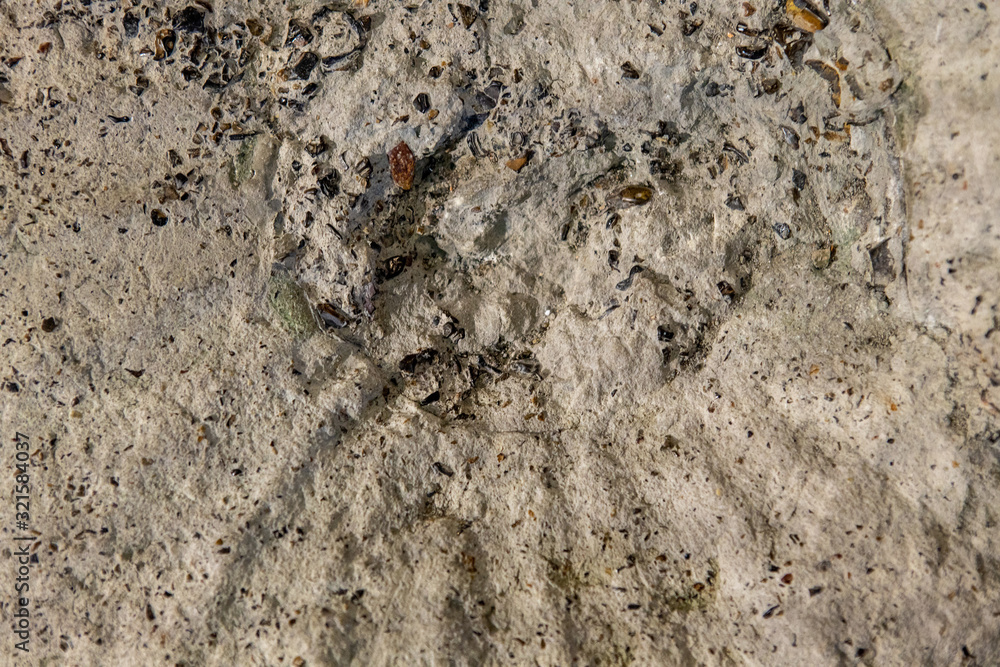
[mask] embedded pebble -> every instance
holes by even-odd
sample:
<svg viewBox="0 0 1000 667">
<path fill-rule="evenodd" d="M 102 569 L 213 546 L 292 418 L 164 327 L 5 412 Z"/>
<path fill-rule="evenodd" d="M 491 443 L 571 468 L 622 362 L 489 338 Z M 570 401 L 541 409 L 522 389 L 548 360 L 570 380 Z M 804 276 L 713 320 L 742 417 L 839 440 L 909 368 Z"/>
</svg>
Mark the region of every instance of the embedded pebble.
<svg viewBox="0 0 1000 667">
<path fill-rule="evenodd" d="M 414 157 L 408 145 L 404 142 L 400 142 L 389 152 L 388 156 L 391 176 L 394 183 L 403 190 L 410 190 L 413 184 L 415 169 L 415 162 Z"/>
<path fill-rule="evenodd" d="M 651 188 L 645 186 L 631 185 L 623 189 L 619 194 L 622 202 L 628 205 L 643 205 L 651 201 L 653 194 Z"/>
</svg>

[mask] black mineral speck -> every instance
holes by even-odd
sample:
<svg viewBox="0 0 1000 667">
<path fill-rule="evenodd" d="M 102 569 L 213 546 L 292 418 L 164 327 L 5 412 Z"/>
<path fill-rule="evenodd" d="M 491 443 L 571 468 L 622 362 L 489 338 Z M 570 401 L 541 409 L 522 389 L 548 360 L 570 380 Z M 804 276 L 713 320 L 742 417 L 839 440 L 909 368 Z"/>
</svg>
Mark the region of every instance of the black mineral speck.
<svg viewBox="0 0 1000 667">
<path fill-rule="evenodd" d="M 205 13 L 199 9 L 193 6 L 188 6 L 173 17 L 173 27 L 177 30 L 188 32 L 204 32 L 205 28 L 204 21 Z"/>
<path fill-rule="evenodd" d="M 793 174 L 792 179 L 793 185 L 796 189 L 800 190 L 804 189 L 807 181 L 805 173 L 796 169 L 793 169 Z"/>
<path fill-rule="evenodd" d="M 737 55 L 742 58 L 752 60 L 758 60 L 764 56 L 767 51 L 767 47 L 755 48 L 743 46 L 738 46 L 736 50 Z"/>
<path fill-rule="evenodd" d="M 425 397 L 421 402 L 421 406 L 426 406 L 436 402 L 440 399 L 440 392 L 436 391 Z"/>
<path fill-rule="evenodd" d="M 725 202 L 726 206 L 733 210 L 741 211 L 745 210 L 744 204 L 739 196 L 731 196 Z"/>
<path fill-rule="evenodd" d="M 151 218 L 153 225 L 160 227 L 165 226 L 168 221 L 168 216 L 162 211 L 158 209 L 154 209 L 151 214 Z"/>
<path fill-rule="evenodd" d="M 413 105 L 419 113 L 426 113 L 430 108 L 430 100 L 427 93 L 420 93 L 413 99 Z"/>
<path fill-rule="evenodd" d="M 667 342 L 671 340 L 675 337 L 675 333 L 663 326 L 658 326 L 657 331 L 657 337 L 658 341 L 663 342 Z"/>
<path fill-rule="evenodd" d="M 42 321 L 41 327 L 43 332 L 49 333 L 54 331 L 58 327 L 60 323 L 57 319 L 52 317 L 48 317 Z"/>
<path fill-rule="evenodd" d="M 789 225 L 785 223 L 777 223 L 772 226 L 774 231 L 781 239 L 786 240 L 791 237 L 791 229 Z"/>
<path fill-rule="evenodd" d="M 621 68 L 623 73 L 623 77 L 629 79 L 637 79 L 640 77 L 640 73 L 636 67 L 629 61 L 627 61 L 621 65 Z"/>
</svg>

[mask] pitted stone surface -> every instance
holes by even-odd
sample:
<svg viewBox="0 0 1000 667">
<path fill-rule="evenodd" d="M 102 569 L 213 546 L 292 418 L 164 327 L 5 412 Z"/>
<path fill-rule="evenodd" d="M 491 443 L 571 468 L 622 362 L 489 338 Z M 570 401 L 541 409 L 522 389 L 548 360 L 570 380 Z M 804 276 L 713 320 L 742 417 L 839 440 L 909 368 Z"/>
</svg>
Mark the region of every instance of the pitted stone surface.
<svg viewBox="0 0 1000 667">
<path fill-rule="evenodd" d="M 821 2 L 830 23 L 815 34 L 794 28 L 785 2 L 241 2 L 63 2 L 0 7 L 0 409 L 6 466 L 16 431 L 31 437 L 33 627 L 29 657 L 3 641 L 9 664 L 580 664 L 775 665 L 826 664 L 992 664 L 1000 662 L 1000 548 L 995 537 L 1000 503 L 1000 236 L 996 224 L 998 66 L 993 3 Z M 13 573 L 13 506 L 3 520 L 4 553 Z"/>
</svg>

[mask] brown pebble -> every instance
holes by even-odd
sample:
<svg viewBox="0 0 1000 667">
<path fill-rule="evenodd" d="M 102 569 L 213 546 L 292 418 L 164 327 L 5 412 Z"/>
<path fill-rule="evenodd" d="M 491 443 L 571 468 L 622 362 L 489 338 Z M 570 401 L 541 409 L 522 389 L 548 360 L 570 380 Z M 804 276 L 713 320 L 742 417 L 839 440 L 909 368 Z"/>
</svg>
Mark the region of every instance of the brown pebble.
<svg viewBox="0 0 1000 667">
<path fill-rule="evenodd" d="M 507 161 L 506 164 L 507 167 L 515 172 L 519 172 L 526 164 L 529 158 L 529 154 L 526 153 L 520 157 Z"/>
<path fill-rule="evenodd" d="M 832 260 L 833 249 L 831 245 L 814 251 L 812 252 L 812 264 L 815 269 L 820 270 L 827 268 L 830 264 Z"/>
<path fill-rule="evenodd" d="M 647 203 L 651 200 L 653 193 L 651 189 L 645 186 L 631 185 L 624 188 L 620 193 L 620 197 L 623 203 L 630 205 L 643 205 Z"/>
<path fill-rule="evenodd" d="M 812 33 L 823 29 L 828 26 L 829 21 L 818 8 L 814 6 L 807 0 L 786 0 L 786 12 L 794 25 L 801 30 Z"/>
<path fill-rule="evenodd" d="M 388 152 L 388 156 L 391 176 L 395 184 L 403 190 L 409 190 L 413 184 L 415 165 L 414 157 L 408 145 L 403 140 Z"/>
</svg>

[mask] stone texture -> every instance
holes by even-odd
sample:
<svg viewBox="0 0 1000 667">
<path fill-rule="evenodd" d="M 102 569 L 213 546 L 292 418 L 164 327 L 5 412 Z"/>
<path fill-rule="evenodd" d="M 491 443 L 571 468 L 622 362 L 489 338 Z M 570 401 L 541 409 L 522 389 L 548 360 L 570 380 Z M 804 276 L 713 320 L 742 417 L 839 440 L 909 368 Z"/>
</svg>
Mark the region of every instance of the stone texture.
<svg viewBox="0 0 1000 667">
<path fill-rule="evenodd" d="M 32 442 L 33 630 L 30 659 L 4 644 L 10 664 L 340 665 L 361 664 L 991 665 L 1000 662 L 1000 550 L 995 536 L 1000 495 L 1000 232 L 996 227 L 998 61 L 994 3 L 828 2 L 829 26 L 814 33 L 792 31 L 784 2 L 371 2 L 328 4 L 307 2 L 143 3 L 13 3 L 0 7 L 0 359 L 4 465 L 12 465 L 15 430 Z M 394 185 L 387 153 L 403 141 L 416 158 L 412 188 Z M 5 513 L 3 553 L 13 572 L 13 506 Z"/>
</svg>

